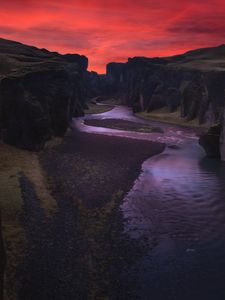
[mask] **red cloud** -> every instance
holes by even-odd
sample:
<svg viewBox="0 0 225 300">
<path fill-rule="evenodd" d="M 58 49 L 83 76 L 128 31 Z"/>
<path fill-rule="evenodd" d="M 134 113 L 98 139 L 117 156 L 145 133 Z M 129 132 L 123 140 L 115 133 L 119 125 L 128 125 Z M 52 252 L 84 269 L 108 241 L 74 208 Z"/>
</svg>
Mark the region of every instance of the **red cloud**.
<svg viewBox="0 0 225 300">
<path fill-rule="evenodd" d="M 104 72 L 106 63 L 110 61 L 126 61 L 129 56 L 159 56 L 176 54 L 190 49 L 221 44 L 225 42 L 225 5 L 224 0 L 200 0 L 196 3 L 196 0 L 141 0 L 137 1 L 123 0 L 66 0 L 62 1 L 52 0 L 9 0 L 1 2 L 0 18 L 1 22 L 0 29 L 0 36 L 6 38 L 15 40 L 64 53 L 68 52 L 85 54 L 89 57 L 90 69 Z"/>
</svg>

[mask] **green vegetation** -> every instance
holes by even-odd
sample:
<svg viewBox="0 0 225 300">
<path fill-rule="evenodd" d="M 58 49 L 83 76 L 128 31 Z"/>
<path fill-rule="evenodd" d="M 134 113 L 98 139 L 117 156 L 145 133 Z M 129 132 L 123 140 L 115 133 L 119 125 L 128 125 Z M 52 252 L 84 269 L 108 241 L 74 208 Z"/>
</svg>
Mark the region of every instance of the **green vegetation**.
<svg viewBox="0 0 225 300">
<path fill-rule="evenodd" d="M 124 195 L 124 192 L 119 190 L 111 196 L 111 200 L 101 207 L 95 208 L 87 208 L 80 199 L 76 199 L 75 202 L 79 210 L 78 217 L 79 230 L 85 242 L 87 251 L 83 257 L 84 261 L 83 264 L 86 265 L 87 271 L 89 275 L 89 286 L 88 299 L 106 299 L 106 291 L 103 287 L 107 288 L 110 280 L 108 276 L 102 279 L 102 274 L 108 274 L 108 268 L 112 265 L 113 253 L 111 256 L 108 247 L 108 240 L 116 244 L 115 240 L 118 233 L 116 234 L 118 228 L 114 228 L 114 230 L 109 230 L 112 226 L 111 222 L 113 215 L 118 207 Z"/>
<path fill-rule="evenodd" d="M 109 98 L 109 99 L 102 101 L 102 103 L 110 105 L 121 105 L 122 104 L 120 99 L 113 98 Z"/>
<path fill-rule="evenodd" d="M 56 209 L 56 203 L 49 192 L 49 188 L 46 182 L 46 176 L 42 168 L 41 168 L 37 154 L 23 150 L 4 144 L 0 144 L 0 206 L 2 217 L 3 237 L 5 244 L 7 259 L 7 264 L 5 278 L 6 299 L 16 299 L 13 287 L 15 287 L 15 278 L 16 270 L 19 264 L 23 260 L 24 254 L 23 253 L 26 241 L 24 229 L 20 221 L 21 216 L 23 212 L 23 201 L 19 178 L 22 173 L 28 177 L 35 186 L 35 190 L 42 206 L 45 210 L 47 216 L 49 217 Z"/>
<path fill-rule="evenodd" d="M 120 209 L 121 202 L 125 194 L 131 187 L 140 170 L 141 164 L 145 159 L 154 154 L 159 153 L 164 150 L 164 145 L 146 141 L 142 141 L 95 135 L 83 133 L 78 135 L 76 139 L 65 139 L 64 143 L 60 146 L 49 150 L 43 153 L 42 159 L 48 166 L 57 165 L 57 168 L 48 168 L 49 175 L 58 183 L 57 193 L 63 202 L 65 198 L 71 200 L 73 206 L 71 213 L 75 212 L 74 218 L 76 218 L 76 239 L 78 242 L 76 250 L 80 254 L 78 258 L 76 269 L 85 280 L 84 284 L 87 293 L 86 298 L 91 299 L 107 299 L 116 285 L 117 274 L 113 270 L 119 271 L 124 270 L 140 257 L 144 248 L 131 239 L 123 232 L 123 221 L 120 214 Z"/>
<path fill-rule="evenodd" d="M 136 113 L 137 116 L 142 118 L 144 119 L 153 120 L 157 120 L 161 122 L 169 123 L 189 127 L 203 128 L 207 128 L 208 126 L 205 124 L 199 124 L 197 119 L 196 119 L 189 121 L 188 121 L 180 116 L 180 108 L 179 108 L 174 112 L 170 113 L 167 107 L 163 107 L 163 108 L 155 110 L 150 112 L 145 112 L 147 111 Z"/>
<path fill-rule="evenodd" d="M 88 104 L 88 109 L 85 109 L 85 114 L 98 114 L 106 112 L 111 110 L 115 106 L 107 104 L 103 105 L 99 105 L 92 103 L 88 103 L 87 106 Z"/>
<path fill-rule="evenodd" d="M 104 119 L 102 120 L 85 120 L 84 124 L 85 123 L 87 125 L 99 127 L 103 127 L 115 129 L 120 130 L 130 131 L 141 132 L 151 133 L 154 132 L 163 133 L 163 129 L 162 129 L 159 127 L 155 127 L 148 124 L 137 123 L 135 122 L 125 120 L 117 119 Z"/>
</svg>

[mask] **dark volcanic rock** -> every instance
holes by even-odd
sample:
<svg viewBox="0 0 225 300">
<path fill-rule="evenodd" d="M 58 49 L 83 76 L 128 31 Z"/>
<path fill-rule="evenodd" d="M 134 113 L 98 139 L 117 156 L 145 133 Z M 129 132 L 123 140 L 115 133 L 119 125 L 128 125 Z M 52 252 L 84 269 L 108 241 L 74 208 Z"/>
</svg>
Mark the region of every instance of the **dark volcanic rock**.
<svg viewBox="0 0 225 300">
<path fill-rule="evenodd" d="M 86 72 L 85 77 L 85 83 L 86 95 L 87 99 L 96 99 L 92 101 L 94 101 L 98 100 L 99 101 L 105 100 L 105 99 L 109 98 L 112 94 L 111 86 L 109 78 L 107 78 L 105 74 L 99 74 L 95 72 L 91 71 L 93 72 Z"/>
<path fill-rule="evenodd" d="M 98 101 L 103 101 L 105 100 L 113 97 L 115 99 L 120 98 L 125 88 L 124 83 L 125 83 L 123 77 L 123 71 L 124 64 L 122 63 L 109 63 L 107 66 L 107 74 L 99 74 L 95 72 L 86 72 L 85 78 L 86 88 L 86 94 L 88 99 L 94 99 L 98 97 Z"/>
<path fill-rule="evenodd" d="M 196 76 L 192 81 L 188 83 L 183 92 L 183 95 L 181 105 L 182 110 L 181 112 L 181 116 L 187 118 L 187 120 L 191 120 L 197 117 L 200 123 L 204 123 L 204 115 L 206 111 L 207 111 L 209 98 L 208 97 L 208 90 L 206 85 L 204 81 L 203 75 L 201 76 Z"/>
<path fill-rule="evenodd" d="M 54 136 L 62 136 L 66 131 L 73 116 L 78 116 L 83 115 L 83 111 L 85 96 L 84 76 L 87 68 L 88 61 L 86 57 L 75 54 L 62 55 L 50 52 L 44 49 L 39 49 L 21 44 L 16 42 L 0 39 L 0 128 L 4 133 L 4 140 L 17 146 L 33 150 L 39 149 L 44 145 L 45 141 Z"/>
<path fill-rule="evenodd" d="M 199 139 L 199 144 L 203 147 L 206 152 L 207 156 L 212 157 L 220 158 L 220 139 L 221 129 L 221 125 L 218 125 L 211 127 L 207 133 L 202 135 Z"/>
<path fill-rule="evenodd" d="M 2 233 L 1 218 L 1 213 L 0 215 L 0 300 L 4 299 L 3 298 L 3 286 L 4 276 L 5 262 L 6 258 L 5 260 L 5 253 L 4 249 Z"/>
<path fill-rule="evenodd" d="M 124 103 L 132 107 L 134 111 L 150 111 L 167 106 L 171 113 L 179 107 L 181 116 L 189 120 L 197 118 L 200 123 L 209 123 L 210 125 L 221 120 L 224 105 L 225 73 L 225 44 L 218 47 L 194 50 L 181 55 L 164 58 L 149 58 L 139 57 L 129 58 L 127 63 L 122 64 L 110 63 L 107 67 L 107 76 L 114 84 L 115 95 L 121 99 Z"/>
</svg>

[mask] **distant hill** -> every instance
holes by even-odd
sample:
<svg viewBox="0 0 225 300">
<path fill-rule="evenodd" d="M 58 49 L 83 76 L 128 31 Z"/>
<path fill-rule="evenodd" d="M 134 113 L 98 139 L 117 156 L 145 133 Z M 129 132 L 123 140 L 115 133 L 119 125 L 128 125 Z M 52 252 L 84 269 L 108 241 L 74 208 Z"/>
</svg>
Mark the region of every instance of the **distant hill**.
<svg viewBox="0 0 225 300">
<path fill-rule="evenodd" d="M 183 54 L 169 57 L 166 58 L 171 66 L 174 65 L 178 67 L 182 67 L 186 68 L 210 71 L 211 70 L 216 71 L 214 70 L 223 71 L 225 70 L 225 46 L 224 44 L 217 47 L 203 48 L 189 51 Z"/>
<path fill-rule="evenodd" d="M 45 49 L 41 49 L 31 46 L 25 45 L 21 43 L 0 38 L 0 76 L 10 75 L 19 76 L 25 73 L 30 72 L 34 70 L 53 69 L 58 68 L 65 65 L 65 63 L 77 63 L 80 68 L 87 69 L 88 61 L 86 57 L 77 54 L 73 54 L 61 55 L 56 52 L 51 52 Z"/>
</svg>

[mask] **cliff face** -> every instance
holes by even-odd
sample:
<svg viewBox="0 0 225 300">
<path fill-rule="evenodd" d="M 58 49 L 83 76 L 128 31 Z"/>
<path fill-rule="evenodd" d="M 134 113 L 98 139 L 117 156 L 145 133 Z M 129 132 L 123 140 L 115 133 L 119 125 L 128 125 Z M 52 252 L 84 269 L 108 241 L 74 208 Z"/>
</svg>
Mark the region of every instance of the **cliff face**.
<svg viewBox="0 0 225 300">
<path fill-rule="evenodd" d="M 220 152 L 221 160 L 225 161 L 225 108 L 224 110 L 223 119 L 221 132 L 220 137 Z"/>
<path fill-rule="evenodd" d="M 134 111 L 148 111 L 167 106 L 170 112 L 179 109 L 181 117 L 191 120 L 197 118 L 200 123 L 213 123 L 222 119 L 221 109 L 224 105 L 225 73 L 225 45 L 213 48 L 200 49 L 188 52 L 182 55 L 164 58 L 150 58 L 138 57 L 130 58 L 127 63 L 123 64 L 112 63 L 107 66 L 107 77 L 113 81 L 116 95 L 120 97 L 126 105 L 132 106 Z"/>
<path fill-rule="evenodd" d="M 105 98 L 109 98 L 112 94 L 112 92 L 109 78 L 104 74 L 99 74 L 95 72 L 91 71 L 93 72 L 86 72 L 85 77 L 85 83 L 86 93 L 87 99 L 92 99 L 98 97 L 99 100 L 104 100 Z"/>
<path fill-rule="evenodd" d="M 184 118 L 188 121 L 195 119 L 201 124 L 205 123 L 211 126 L 214 124 L 220 124 L 221 126 L 211 128 L 208 133 L 200 138 L 200 143 L 206 151 L 209 156 L 220 156 L 225 161 L 225 122 L 223 117 L 223 113 L 225 100 L 225 44 L 218 47 L 193 50 L 181 55 L 163 58 L 154 58 L 136 57 L 128 59 L 128 62 L 123 64 L 110 63 L 107 67 L 107 77 L 111 80 L 116 96 L 122 100 L 124 104 L 132 107 L 134 112 L 145 111 L 149 112 L 164 107 L 168 107 L 168 112 L 172 112 L 176 110 L 180 110 L 180 117 Z"/>
<path fill-rule="evenodd" d="M 82 115 L 85 97 L 85 92 L 84 77 L 87 69 L 88 61 L 86 57 L 74 54 L 62 55 L 57 53 L 24 45 L 16 42 L 0 39 L 0 126 L 2 138 L 6 141 L 17 146 L 33 150 L 41 148 L 47 140 L 53 136 L 62 136 L 67 129 L 72 117 Z"/>
<path fill-rule="evenodd" d="M 0 212 L 0 299 L 3 299 L 3 289 L 4 273 L 5 265 L 6 261 L 5 256 L 5 252 L 3 243 L 2 232 L 2 231 L 1 214 Z"/>
</svg>

